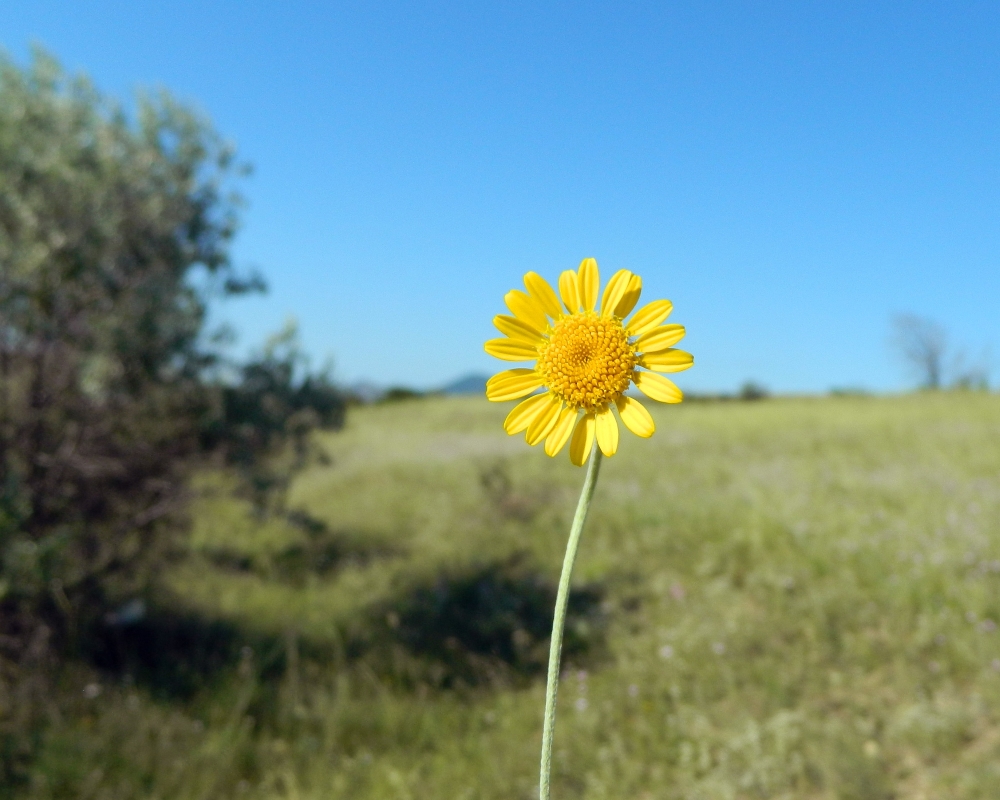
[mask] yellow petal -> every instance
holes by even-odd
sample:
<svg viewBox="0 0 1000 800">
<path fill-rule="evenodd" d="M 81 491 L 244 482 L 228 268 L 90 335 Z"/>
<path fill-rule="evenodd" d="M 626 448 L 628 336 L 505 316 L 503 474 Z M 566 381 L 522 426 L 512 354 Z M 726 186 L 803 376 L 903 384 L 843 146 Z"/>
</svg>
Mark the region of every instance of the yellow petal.
<svg viewBox="0 0 1000 800">
<path fill-rule="evenodd" d="M 651 437 L 655 430 L 655 424 L 647 409 L 636 399 L 621 395 L 615 402 L 624 425 L 635 435 L 645 438 Z"/>
<path fill-rule="evenodd" d="M 612 276 L 605 289 L 601 302 L 600 312 L 602 316 L 611 315 L 617 307 L 628 288 L 632 273 L 627 270 L 620 270 Z"/>
<path fill-rule="evenodd" d="M 672 303 L 668 300 L 657 300 L 646 305 L 634 315 L 626 327 L 627 333 L 631 336 L 640 336 L 663 322 L 672 310 Z"/>
<path fill-rule="evenodd" d="M 684 336 L 686 331 L 683 325 L 673 324 L 654 328 L 641 335 L 636 343 L 638 351 L 648 353 L 666 349 L 680 341 Z"/>
<path fill-rule="evenodd" d="M 535 272 L 529 272 L 524 277 L 524 282 L 529 294 L 544 310 L 546 314 L 556 320 L 562 316 L 562 310 L 557 295 L 548 282 Z"/>
<path fill-rule="evenodd" d="M 545 441 L 545 453 L 550 456 L 556 456 L 565 445 L 571 435 L 578 413 L 577 409 L 566 406 L 560 413 L 559 417 Z"/>
<path fill-rule="evenodd" d="M 595 414 L 586 412 L 577 423 L 572 436 L 570 447 L 570 456 L 572 463 L 578 466 L 583 466 L 591 452 L 595 435 Z"/>
<path fill-rule="evenodd" d="M 543 378 L 534 369 L 514 369 L 499 373 L 488 380 L 486 387 L 486 395 L 490 401 L 499 402 L 517 399 L 531 393 L 543 384 Z"/>
<path fill-rule="evenodd" d="M 639 360 L 639 365 L 648 369 L 658 372 L 672 373 L 683 371 L 691 367 L 695 361 L 690 353 L 676 349 L 668 349 L 661 351 L 643 354 Z"/>
<path fill-rule="evenodd" d="M 534 328 L 514 317 L 503 315 L 496 315 L 493 320 L 494 326 L 503 333 L 512 338 L 521 341 L 534 345 L 542 344 L 544 340 L 541 334 Z"/>
<path fill-rule="evenodd" d="M 518 290 L 512 290 L 505 295 L 504 299 L 507 306 L 518 319 L 540 332 L 544 331 L 547 327 L 547 320 L 544 311 L 532 297 Z"/>
<path fill-rule="evenodd" d="M 614 310 L 614 315 L 623 320 L 634 308 L 637 303 L 641 293 L 642 283 L 640 276 L 633 274 L 630 279 L 629 284 L 625 293 Z"/>
<path fill-rule="evenodd" d="M 523 361 L 534 360 L 538 358 L 538 352 L 536 346 L 517 340 L 501 338 L 489 340 L 484 344 L 484 348 L 487 353 L 502 360 L 513 361 Z"/>
<path fill-rule="evenodd" d="M 551 431 L 558 419 L 560 410 L 562 406 L 562 399 L 549 392 L 550 402 L 544 405 L 527 429 L 526 440 L 529 445 L 534 446 L 543 440 Z"/>
<path fill-rule="evenodd" d="M 509 435 L 513 435 L 527 429 L 536 416 L 551 400 L 551 393 L 546 392 L 531 397 L 518 404 L 508 415 L 504 423 L 504 428 Z"/>
<path fill-rule="evenodd" d="M 579 283 L 580 299 L 584 311 L 591 311 L 595 309 L 599 293 L 600 281 L 597 261 L 593 258 L 586 258 L 580 263 L 578 279 Z"/>
<path fill-rule="evenodd" d="M 617 422 L 609 407 L 597 413 L 596 418 L 596 437 L 600 448 L 604 455 L 610 457 L 616 453 L 619 441 L 619 430 Z"/>
<path fill-rule="evenodd" d="M 682 401 L 683 395 L 680 389 L 670 380 L 652 372 L 643 372 L 635 371 L 633 375 L 633 380 L 637 388 L 652 399 L 666 403 L 678 403 Z"/>
<path fill-rule="evenodd" d="M 569 313 L 577 313 L 580 309 L 580 300 L 579 283 L 577 273 L 571 270 L 567 270 L 560 275 L 559 284 L 560 294 L 562 298 L 563 302 Z"/>
</svg>

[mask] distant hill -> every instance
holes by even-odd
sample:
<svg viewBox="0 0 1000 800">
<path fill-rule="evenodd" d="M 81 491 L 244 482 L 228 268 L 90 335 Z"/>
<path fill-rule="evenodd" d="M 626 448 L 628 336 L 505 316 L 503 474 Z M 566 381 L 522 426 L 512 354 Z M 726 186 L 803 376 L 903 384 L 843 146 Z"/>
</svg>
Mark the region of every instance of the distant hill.
<svg viewBox="0 0 1000 800">
<path fill-rule="evenodd" d="M 441 393 L 449 395 L 485 394 L 485 387 L 489 376 L 480 374 L 470 374 L 457 379 L 441 388 Z"/>
<path fill-rule="evenodd" d="M 369 381 L 360 381 L 342 388 L 354 400 L 363 404 L 379 402 L 387 399 L 396 400 L 411 397 L 440 394 L 447 395 L 484 395 L 486 383 L 490 376 L 482 374 L 471 373 L 455 380 L 437 389 L 421 390 L 400 386 L 382 386 Z"/>
</svg>

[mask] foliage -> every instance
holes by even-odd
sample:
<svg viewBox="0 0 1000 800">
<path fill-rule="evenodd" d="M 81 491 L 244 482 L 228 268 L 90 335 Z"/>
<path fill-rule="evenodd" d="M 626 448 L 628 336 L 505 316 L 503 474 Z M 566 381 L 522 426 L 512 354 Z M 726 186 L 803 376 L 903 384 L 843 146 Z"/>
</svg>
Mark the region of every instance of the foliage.
<svg viewBox="0 0 1000 800">
<path fill-rule="evenodd" d="M 68 81 L 50 59 L 40 54 L 26 73 L 9 61 L 0 62 L 0 487 L 0 545 L 7 598 L 32 601 L 46 594 L 73 608 L 107 594 L 121 596 L 135 589 L 144 571 L 139 564 L 161 556 L 181 503 L 184 471 L 198 448 L 198 425 L 211 408 L 202 373 L 209 357 L 199 346 L 205 312 L 204 299 L 192 286 L 192 273 L 197 267 L 225 280 L 234 279 L 226 250 L 235 229 L 235 199 L 223 194 L 233 155 L 200 119 L 165 95 L 139 98 L 135 127 L 84 80 Z"/>
<path fill-rule="evenodd" d="M 388 388 L 379 399 L 379 402 L 388 403 L 418 399 L 424 396 L 424 393 L 418 391 L 407 387 L 397 386 Z"/>
<path fill-rule="evenodd" d="M 7 671 L 39 672 L 29 664 L 32 647 L 54 626 L 66 640 L 98 616 L 106 605 L 140 589 L 181 528 L 185 476 L 198 447 L 199 422 L 212 408 L 202 375 L 208 356 L 199 348 L 205 300 L 191 285 L 192 271 L 201 268 L 233 291 L 243 288 L 230 267 L 227 248 L 235 229 L 236 198 L 224 194 L 233 156 L 206 124 L 166 95 L 139 98 L 136 125 L 82 79 L 68 81 L 51 58 L 39 53 L 24 73 L 9 59 L 0 60 L 0 598 Z M 15 673 L 7 686 L 22 686 Z"/>
<path fill-rule="evenodd" d="M 202 430 L 201 443 L 204 450 L 218 454 L 224 463 L 237 469 L 258 509 L 263 510 L 269 505 L 283 506 L 284 491 L 292 474 L 307 463 L 310 452 L 310 433 L 318 428 L 331 429 L 343 426 L 345 411 L 345 398 L 330 380 L 329 370 L 313 372 L 299 346 L 295 324 L 290 322 L 284 330 L 272 337 L 260 356 L 236 367 L 237 379 L 218 387 L 221 410 Z"/>
<path fill-rule="evenodd" d="M 39 52 L 26 70 L 0 56 L 0 784 L 12 784 L 44 714 L 40 699 L 54 654 L 72 652 L 91 631 L 107 623 L 117 605 L 146 591 L 153 574 L 177 548 L 185 528 L 191 471 L 213 453 L 250 471 L 256 462 L 271 461 L 289 440 L 300 453 L 310 429 L 341 424 L 344 405 L 325 375 L 296 375 L 292 350 L 268 352 L 261 360 L 242 366 L 233 385 L 217 380 L 219 363 L 204 332 L 206 304 L 213 294 L 232 295 L 262 288 L 259 279 L 240 277 L 229 260 L 229 245 L 236 230 L 240 197 L 229 188 L 243 170 L 208 123 L 164 93 L 138 97 L 133 120 L 82 78 L 68 79 L 51 58 Z"/>
<path fill-rule="evenodd" d="M 769 390 L 762 385 L 753 381 L 746 381 L 739 391 L 738 398 L 744 401 L 753 401 L 767 399 L 770 395 Z"/>
</svg>

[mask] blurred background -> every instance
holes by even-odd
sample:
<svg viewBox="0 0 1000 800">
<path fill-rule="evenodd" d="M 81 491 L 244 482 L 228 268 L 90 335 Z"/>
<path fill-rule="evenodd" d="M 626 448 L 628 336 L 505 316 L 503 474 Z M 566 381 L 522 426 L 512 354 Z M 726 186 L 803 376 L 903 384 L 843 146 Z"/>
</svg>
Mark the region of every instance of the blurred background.
<svg viewBox="0 0 1000 800">
<path fill-rule="evenodd" d="M 1000 768 L 1000 413 L 996 369 L 1000 183 L 1000 10 L 988 3 L 812 7 L 795 4 L 366 5 L 6 3 L 0 34 L 0 798 L 535 798 L 548 632 L 563 546 L 583 473 L 502 433 L 508 405 L 484 400 L 485 379 L 503 366 L 482 352 L 505 294 L 531 269 L 553 281 L 585 257 L 642 275 L 647 296 L 671 298 L 697 367 L 679 377 L 687 402 L 654 410 L 656 436 L 627 442 L 604 468 L 572 593 L 555 757 L 554 796 L 570 798 L 995 798 Z"/>
</svg>

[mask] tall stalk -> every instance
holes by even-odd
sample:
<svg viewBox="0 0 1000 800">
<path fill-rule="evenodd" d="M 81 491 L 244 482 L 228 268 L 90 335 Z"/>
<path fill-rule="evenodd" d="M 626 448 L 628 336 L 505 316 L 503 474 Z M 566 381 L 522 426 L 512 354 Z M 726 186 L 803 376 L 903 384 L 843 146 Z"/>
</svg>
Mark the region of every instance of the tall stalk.
<svg viewBox="0 0 1000 800">
<path fill-rule="evenodd" d="M 601 451 L 595 440 L 592 449 L 585 479 L 573 521 L 567 545 L 556 599 L 550 648 L 546 689 L 541 758 L 539 800 L 550 800 L 550 784 L 551 762 L 562 645 L 572 572 L 582 532 L 596 485 L 602 456 Z"/>
</svg>

